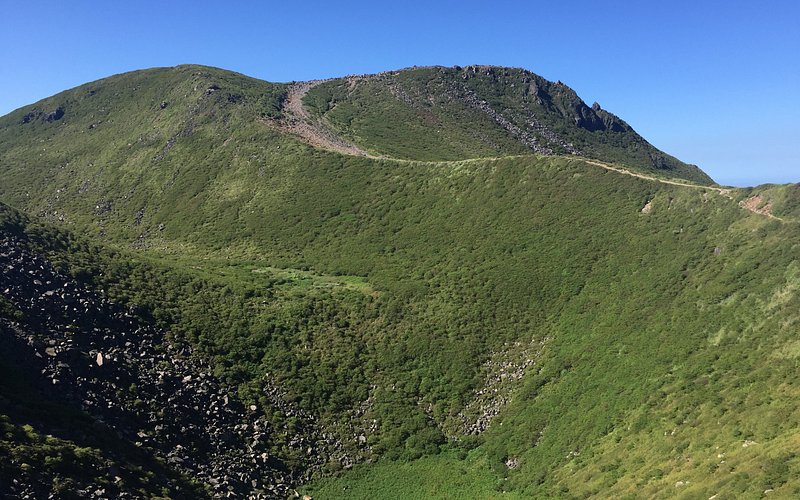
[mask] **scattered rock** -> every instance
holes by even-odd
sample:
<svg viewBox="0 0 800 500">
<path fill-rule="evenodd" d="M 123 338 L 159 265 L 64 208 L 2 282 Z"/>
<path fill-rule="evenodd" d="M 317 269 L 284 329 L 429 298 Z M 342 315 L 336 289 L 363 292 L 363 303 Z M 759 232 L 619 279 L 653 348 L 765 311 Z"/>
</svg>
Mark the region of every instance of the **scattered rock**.
<svg viewBox="0 0 800 500">
<path fill-rule="evenodd" d="M 58 107 L 57 109 L 46 115 L 45 120 L 48 122 L 53 122 L 59 120 L 64 116 L 65 112 L 63 107 Z"/>
<path fill-rule="evenodd" d="M 94 211 L 96 215 L 102 215 L 111 212 L 113 209 L 113 204 L 108 200 L 102 200 L 97 202 L 96 206 Z"/>
<path fill-rule="evenodd" d="M 483 364 L 482 369 L 486 374 L 484 385 L 475 391 L 474 397 L 458 415 L 464 434 L 479 434 L 486 430 L 491 422 L 510 401 L 510 391 L 514 383 L 522 379 L 529 368 L 534 366 L 542 352 L 544 344 L 550 339 L 546 338 L 534 340 L 527 346 L 517 342 L 507 344 L 503 350 L 492 353 L 491 357 Z M 536 442 L 543 436 L 541 430 Z"/>
<path fill-rule="evenodd" d="M 0 318 L 0 339 L 11 339 L 24 350 L 23 357 L 53 393 L 48 397 L 65 399 L 114 430 L 135 445 L 161 458 L 181 473 L 207 484 L 215 497 L 234 496 L 241 498 L 287 498 L 290 486 L 300 484 L 331 457 L 330 452 L 321 453 L 320 446 L 327 446 L 324 436 L 317 433 L 313 417 L 287 401 L 280 390 L 270 385 L 265 388 L 265 396 L 272 406 L 270 412 L 293 416 L 299 421 L 303 433 L 287 433 L 285 429 L 276 429 L 258 413 L 256 404 L 246 406 L 233 395 L 237 391 L 214 377 L 210 366 L 193 354 L 189 345 L 167 338 L 164 332 L 149 324 L 139 321 L 128 309 L 115 304 L 55 270 L 48 260 L 27 249 L 18 237 L 0 233 L 0 279 L 4 285 L 3 297 L 25 314 L 23 322 Z M 289 467 L 271 453 L 271 441 L 285 434 L 286 448 L 304 452 L 307 463 L 298 468 Z M 14 492 L 24 491 L 27 486 L 23 477 Z M 107 490 L 103 497 L 114 496 Z"/>
</svg>

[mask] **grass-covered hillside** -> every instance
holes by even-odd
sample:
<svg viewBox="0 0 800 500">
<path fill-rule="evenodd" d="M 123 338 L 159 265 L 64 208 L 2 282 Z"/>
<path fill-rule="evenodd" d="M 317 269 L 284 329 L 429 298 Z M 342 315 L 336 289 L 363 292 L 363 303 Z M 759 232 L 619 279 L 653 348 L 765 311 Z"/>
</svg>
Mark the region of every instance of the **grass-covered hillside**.
<svg viewBox="0 0 800 500">
<path fill-rule="evenodd" d="M 710 184 L 711 179 L 695 166 L 688 165 L 654 148 L 621 119 L 602 109 L 597 103 L 588 107 L 571 88 L 560 82 L 551 82 L 523 69 L 486 66 L 469 66 L 464 68 L 426 67 L 332 80 L 311 88 L 305 100 L 311 108 L 358 145 L 379 155 L 420 160 L 452 160 L 473 157 L 499 156 L 532 151 L 543 154 L 574 154 L 623 163 L 633 168 Z"/>
<path fill-rule="evenodd" d="M 118 76 L 69 91 L 6 116 L 0 124 L 0 200 L 31 214 L 23 229 L 34 248 L 66 272 L 184 342 L 269 423 L 268 452 L 289 470 L 308 470 L 317 479 L 304 487 L 315 498 L 366 498 L 495 497 L 507 491 L 522 497 L 757 497 L 767 490 L 786 497 L 800 494 L 796 398 L 799 271 L 795 187 L 775 186 L 729 191 L 702 185 L 706 176 L 677 162 L 665 170 L 637 162 L 647 145 L 616 117 L 578 105 L 568 89 L 514 69 L 424 69 L 317 84 L 304 97 L 310 113 L 371 155 L 345 155 L 314 147 L 287 132 L 285 104 L 292 89 L 208 68 L 186 66 Z M 497 120 L 437 91 L 437 79 L 458 82 L 494 106 L 507 106 L 523 78 L 538 89 L 525 109 L 550 131 L 562 131 L 580 154 L 533 155 L 509 137 Z M 433 93 L 427 133 L 416 119 L 422 89 Z M 581 114 L 578 128 L 557 125 L 573 112 Z M 6 300 L 2 315 L 12 322 L 17 306 Z M 628 173 L 690 180 L 669 183 Z M 378 112 L 393 132 L 379 131 Z M 508 111 L 509 123 L 524 115 Z M 437 129 L 448 139 L 434 142 Z"/>
<path fill-rule="evenodd" d="M 129 73 L 89 83 L 20 109 L 0 119 L 0 167 L 4 173 L 0 196 L 4 201 L 55 220 L 69 220 L 91 211 L 96 232 L 152 232 L 177 209 L 197 218 L 207 196 L 220 205 L 206 215 L 228 217 L 242 196 L 255 203 L 278 202 L 297 165 L 317 160 L 320 153 L 285 132 L 282 123 L 291 117 L 284 112 L 289 86 L 264 82 L 226 71 L 200 66 L 180 66 Z M 651 147 L 624 122 L 602 110 L 587 107 L 570 88 L 521 70 L 474 67 L 463 69 L 423 68 L 352 79 L 333 80 L 316 85 L 301 97 L 311 116 L 323 115 L 319 124 L 376 156 L 418 160 L 454 160 L 522 154 L 574 154 L 622 164 L 630 169 L 707 183 L 711 180 L 696 167 L 688 166 Z M 253 191 L 271 182 L 268 196 Z"/>
</svg>

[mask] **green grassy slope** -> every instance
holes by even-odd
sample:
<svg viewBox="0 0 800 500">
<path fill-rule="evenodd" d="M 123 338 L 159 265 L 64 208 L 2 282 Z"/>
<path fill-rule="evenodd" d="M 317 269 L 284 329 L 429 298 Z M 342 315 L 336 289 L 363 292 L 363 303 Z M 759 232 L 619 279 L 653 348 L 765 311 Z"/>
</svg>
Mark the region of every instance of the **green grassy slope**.
<svg viewBox="0 0 800 500">
<path fill-rule="evenodd" d="M 70 213 L 92 210 L 97 217 L 97 231 L 102 231 L 104 223 L 120 220 L 101 216 L 108 213 L 118 216 L 122 209 L 130 226 L 152 222 L 159 208 L 169 211 L 186 200 L 173 197 L 178 193 L 187 198 L 197 195 L 218 175 L 233 174 L 240 164 L 247 164 L 252 159 L 237 157 L 235 151 L 226 151 L 225 163 L 194 160 L 207 156 L 233 134 L 245 134 L 254 130 L 266 131 L 257 139 L 268 149 L 272 137 L 265 126 L 256 121 L 277 116 L 285 88 L 225 71 L 196 66 L 181 66 L 118 75 L 70 90 L 3 116 L 0 137 L 0 166 L 3 172 L 2 199 L 50 220 L 61 220 Z M 150 212 L 137 216 L 137 210 L 148 204 Z M 63 110 L 59 119 L 51 119 L 55 110 Z M 241 130 L 239 126 L 246 122 L 251 130 Z M 238 135 L 243 142 L 251 140 L 250 136 Z"/>
<path fill-rule="evenodd" d="M 87 129 L 95 95 L 67 102 L 63 118 L 17 132 L 27 108 L 3 120 L 0 157 L 5 178 L 0 199 L 115 249 L 108 254 L 65 242 L 50 244 L 49 251 L 76 274 L 167 325 L 190 341 L 250 400 L 260 399 L 259 384 L 269 379 L 284 390 L 286 398 L 313 413 L 353 456 L 382 461 L 346 471 L 332 454 L 323 472 L 342 475 L 310 487 L 319 498 L 381 496 L 446 496 L 449 490 L 489 497 L 508 489 L 524 496 L 641 496 L 758 495 L 768 488 L 793 496 L 800 486 L 793 451 L 798 416 L 793 381 L 797 377 L 798 225 L 755 214 L 736 204 L 751 193 L 735 191 L 731 200 L 710 189 L 669 185 L 612 172 L 575 158 L 520 156 L 492 160 L 419 162 L 344 156 L 314 149 L 252 118 L 254 113 L 278 113 L 283 87 L 192 67 L 158 70 L 177 79 L 169 85 L 149 84 L 153 107 L 131 107 L 131 138 L 157 126 L 160 138 L 127 155 L 129 139 L 114 139 L 126 129 L 115 115 L 102 142 L 87 144 L 82 137 L 101 128 Z M 464 427 L 480 416 L 488 387 L 500 414 L 480 437 L 464 437 Z M 444 155 L 487 154 L 465 139 Z M 768 192 L 781 194 L 783 214 L 792 215 L 790 186 Z M 158 104 L 171 84 L 176 95 L 165 109 Z M 160 115 L 172 108 L 176 115 L 160 125 Z M 60 98 L 32 106 L 48 111 Z M 174 134 L 178 140 L 155 161 Z M 245 96 L 232 103 L 225 93 Z"/>
<path fill-rule="evenodd" d="M 238 296 L 251 296 L 239 307 L 209 295 L 200 303 L 178 302 L 187 330 L 233 380 L 245 385 L 269 372 L 300 402 L 335 424 L 363 401 L 373 399 L 367 419 L 376 418 L 380 425 L 369 438 L 376 455 L 412 458 L 435 450 L 442 434 L 459 435 L 457 414 L 482 382 L 482 361 L 511 344 L 549 337 L 540 373 L 532 369 L 500 426 L 491 426 L 480 449 L 501 470 L 482 472 L 504 476 L 502 462 L 511 455 L 522 461 L 505 487 L 555 488 L 557 477 L 546 472 L 574 461 L 565 459 L 571 451 L 627 456 L 608 435 L 615 433 L 632 440 L 663 433 L 664 422 L 684 420 L 682 398 L 703 400 L 704 394 L 725 395 L 713 407 L 736 404 L 761 358 L 744 356 L 751 349 L 765 349 L 781 362 L 771 362 L 758 384 L 764 389 L 792 376 L 796 367 L 791 357 L 780 357 L 793 343 L 790 325 L 773 331 L 761 322 L 759 304 L 791 290 L 794 228 L 744 211 L 726 198 L 688 188 L 660 186 L 572 161 L 512 160 L 452 165 L 450 171 L 430 170 L 427 165 L 394 165 L 382 181 L 385 164 L 361 160 L 328 176 L 317 167 L 302 171 L 293 187 L 303 196 L 264 219 L 263 231 L 284 243 L 279 252 L 265 240 L 260 245 L 265 264 L 288 262 L 317 269 L 311 275 L 361 274 L 376 294 L 311 287 L 311 293 L 277 294 L 250 284 L 264 264 L 240 265 L 182 257 L 171 265 L 203 268 L 212 280 L 231 280 Z M 737 423 L 728 436 L 709 432 L 731 448 L 753 438 L 763 446 L 787 437 L 777 429 L 766 435 Z M 675 450 L 669 447 L 657 454 L 641 443 L 651 454 L 641 466 L 642 474 L 661 470 L 661 488 L 671 480 L 665 468 Z M 695 381 L 717 353 L 726 355 L 722 378 L 709 378 L 713 392 Z M 127 280 L 131 269 L 124 267 L 106 278 L 126 284 L 135 300 L 151 279 Z M 326 220 L 323 214 L 350 204 L 353 226 Z M 791 325 L 796 317 L 790 303 L 773 311 L 776 320 Z M 245 322 L 249 305 L 269 298 L 273 304 Z M 216 329 L 214 309 L 235 315 L 224 329 Z M 711 444 L 688 433 L 686 440 L 708 456 Z M 655 405 L 654 415 L 641 416 L 642 406 Z M 639 212 L 647 200 L 652 200 L 652 213 Z M 533 449 L 531 438 L 542 431 L 542 440 Z M 630 437 L 624 426 L 643 427 Z"/>
<path fill-rule="evenodd" d="M 425 457 L 411 462 L 384 462 L 373 465 L 359 467 L 352 472 L 340 477 L 322 479 L 304 488 L 303 492 L 320 499 L 339 498 L 361 499 L 380 498 L 390 500 L 433 498 L 445 498 L 462 500 L 480 498 L 484 499 L 499 498 L 510 500 L 522 499 L 527 497 L 515 492 L 505 492 L 497 486 L 504 482 L 492 472 L 485 457 L 479 454 L 444 452 L 440 455 Z"/>
<path fill-rule="evenodd" d="M 798 298 L 796 228 L 707 207 L 696 197 L 695 220 L 676 204 L 683 192 L 656 194 L 653 213 L 643 216 L 647 225 L 627 225 L 637 236 L 626 244 L 600 252 L 588 279 L 546 325 L 550 337 L 545 360 L 527 376 L 508 409 L 486 433 L 480 450 L 490 457 L 500 490 L 523 492 L 526 496 L 560 496 L 711 497 L 756 497 L 769 489 L 789 498 L 798 494 L 796 453 L 798 416 L 796 403 Z M 378 496 L 392 496 L 395 483 L 388 479 L 405 473 L 402 464 L 372 471 L 368 469 L 319 486 L 323 498 L 348 497 L 334 493 L 347 486 L 362 483 L 362 473 L 371 478 L 366 491 Z M 406 483 L 410 491 L 430 478 L 427 473 Z M 653 228 L 661 226 L 672 231 L 651 240 Z M 512 470 L 501 464 L 511 458 L 519 463 Z M 613 228 L 596 226 L 604 239 Z"/>
<path fill-rule="evenodd" d="M 533 138 L 536 147 L 557 154 L 580 153 L 584 156 L 622 163 L 634 169 L 655 172 L 709 184 L 712 180 L 697 167 L 685 164 L 651 146 L 625 122 L 597 106 L 589 107 L 568 87 L 560 82 L 550 82 L 526 70 L 486 66 L 470 66 L 465 68 L 425 67 L 385 73 L 373 76 L 336 79 L 312 88 L 304 100 L 309 106 L 362 148 L 391 157 L 424 160 L 446 160 L 515 154 L 530 150 L 524 139 Z"/>
</svg>

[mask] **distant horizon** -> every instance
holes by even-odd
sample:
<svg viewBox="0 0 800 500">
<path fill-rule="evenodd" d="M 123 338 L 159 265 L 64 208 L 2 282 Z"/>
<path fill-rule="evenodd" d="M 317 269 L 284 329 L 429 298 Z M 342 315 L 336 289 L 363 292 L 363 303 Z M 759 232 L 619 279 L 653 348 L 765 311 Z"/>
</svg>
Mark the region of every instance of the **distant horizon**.
<svg viewBox="0 0 800 500">
<path fill-rule="evenodd" d="M 679 1 L 664 5 L 601 5 L 583 0 L 557 5 L 501 1 L 488 10 L 479 2 L 437 2 L 382 6 L 358 0 L 341 9 L 311 0 L 300 7 L 276 3 L 246 3 L 224 16 L 213 2 L 176 2 L 165 5 L 150 1 L 121 5 L 64 4 L 47 0 L 34 4 L 9 4 L 0 23 L 0 42 L 15 49 L 0 53 L 0 65 L 6 78 L 0 79 L 0 116 L 62 91 L 111 75 L 155 67 L 195 64 L 217 67 L 273 82 L 299 81 L 396 70 L 416 66 L 465 66 L 476 64 L 524 68 L 549 80 L 565 82 L 588 104 L 595 101 L 624 120 L 654 146 L 687 163 L 696 164 L 720 184 L 738 186 L 800 182 L 800 142 L 794 123 L 800 107 L 795 95 L 800 83 L 800 36 L 796 29 L 800 4 L 782 0 L 768 6 Z M 30 26 L 33 19 L 37 28 L 33 37 Z"/>
</svg>

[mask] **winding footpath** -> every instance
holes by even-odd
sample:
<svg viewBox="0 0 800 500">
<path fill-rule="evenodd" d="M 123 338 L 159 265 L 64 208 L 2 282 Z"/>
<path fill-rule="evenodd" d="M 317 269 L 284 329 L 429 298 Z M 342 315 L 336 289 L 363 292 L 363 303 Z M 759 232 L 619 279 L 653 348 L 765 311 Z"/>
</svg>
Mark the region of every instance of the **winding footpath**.
<svg viewBox="0 0 800 500">
<path fill-rule="evenodd" d="M 274 122 L 280 130 L 295 135 L 308 144 L 318 148 L 342 154 L 403 163 L 450 164 L 454 163 L 488 161 L 516 158 L 541 157 L 541 155 L 513 155 L 494 157 L 486 157 L 447 161 L 422 161 L 387 157 L 370 154 L 343 137 L 325 123 L 324 118 L 312 116 L 303 104 L 303 98 L 313 87 L 331 80 L 323 79 L 289 84 L 287 96 L 282 110 L 284 117 Z M 713 191 L 733 201 L 732 188 L 696 184 L 684 181 L 670 180 L 636 172 L 593 159 L 572 155 L 560 157 L 580 160 L 588 164 L 621 174 L 663 184 Z M 759 202 L 761 198 L 757 196 L 738 202 L 740 207 L 753 213 L 783 222 L 783 218 L 773 215 L 770 210 L 771 205 L 762 206 Z"/>
<path fill-rule="evenodd" d="M 730 200 L 734 199 L 729 188 L 701 185 L 685 182 L 663 179 L 634 172 L 618 167 L 594 160 L 582 158 L 585 163 L 593 165 L 625 175 L 661 183 L 697 189 L 701 189 L 714 191 Z M 761 206 L 761 196 L 756 196 L 743 200 L 738 203 L 739 206 L 756 214 L 760 215 L 783 222 L 783 218 L 773 215 L 770 211 L 771 205 Z"/>
</svg>

